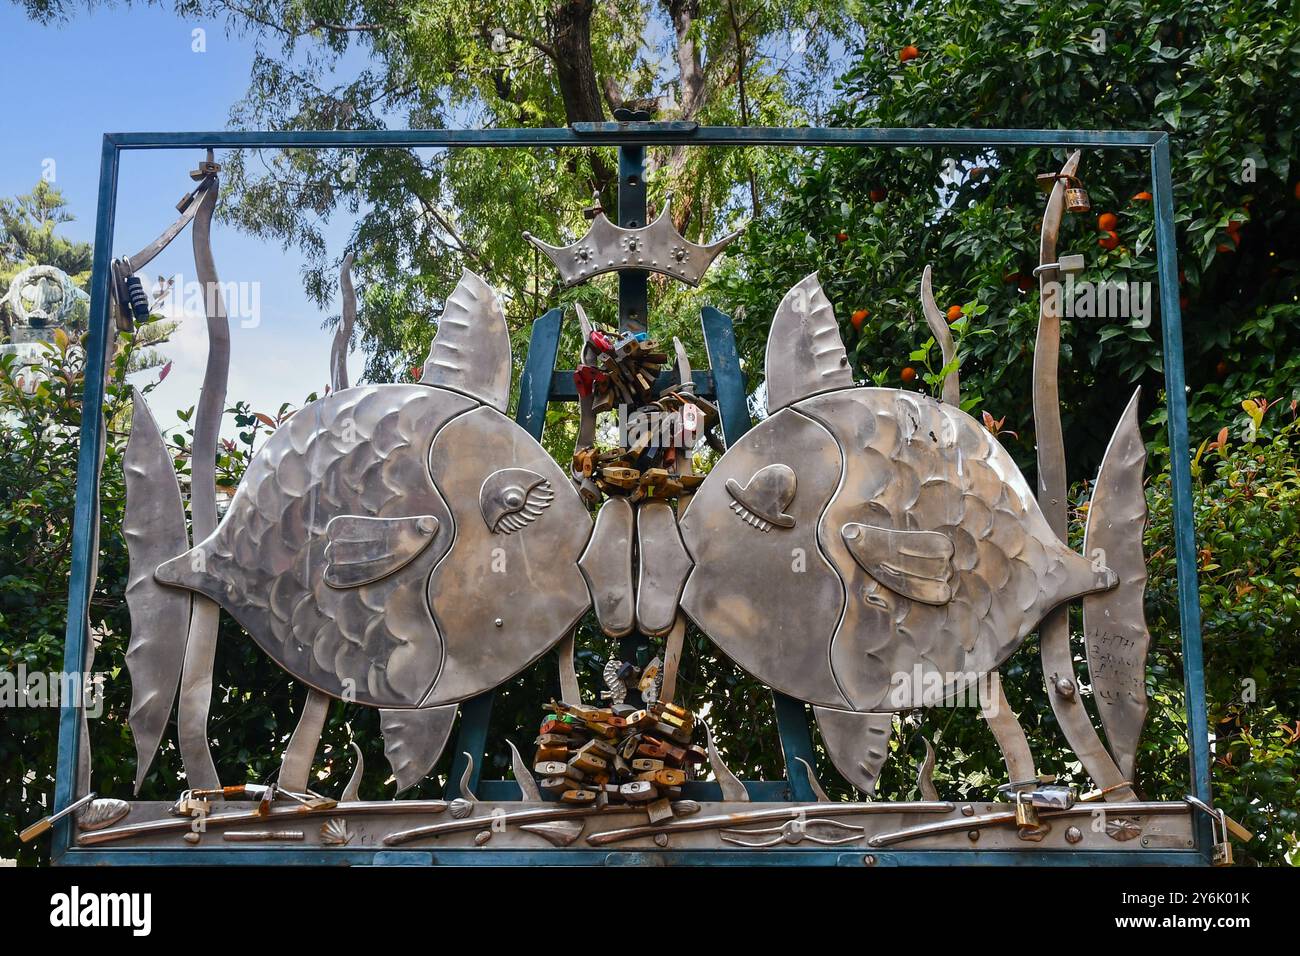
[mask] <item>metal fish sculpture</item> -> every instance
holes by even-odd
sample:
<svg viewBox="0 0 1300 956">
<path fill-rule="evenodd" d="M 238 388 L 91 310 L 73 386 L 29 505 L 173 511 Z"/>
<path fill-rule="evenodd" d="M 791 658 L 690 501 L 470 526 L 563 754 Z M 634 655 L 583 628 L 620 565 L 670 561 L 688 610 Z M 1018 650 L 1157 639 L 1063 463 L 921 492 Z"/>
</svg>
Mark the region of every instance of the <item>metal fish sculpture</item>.
<svg viewBox="0 0 1300 956">
<path fill-rule="evenodd" d="M 829 302 L 812 274 L 789 291 L 774 318 L 766 354 L 768 416 L 725 453 L 699 488 L 681 520 L 682 537 L 695 563 L 681 597 L 684 611 L 737 664 L 776 690 L 812 704 L 837 767 L 856 785 L 870 791 L 885 755 L 894 712 L 951 700 L 1001 665 L 1052 608 L 1077 597 L 1114 588 L 1120 580 L 1111 568 L 1075 553 L 1054 535 L 1013 459 L 984 427 L 957 407 L 911 391 L 855 386 Z"/>
<path fill-rule="evenodd" d="M 148 608 L 146 597 L 175 603 L 188 591 L 206 595 L 234 616 L 260 647 L 296 678 L 328 696 L 385 709 L 385 729 L 420 731 L 419 714 L 464 700 L 511 678 L 559 642 L 591 604 L 578 562 L 590 534 L 592 520 L 566 475 L 533 438 L 506 415 L 511 369 L 509 335 L 495 291 L 467 270 L 445 308 L 420 384 L 357 385 L 306 405 L 272 434 L 248 468 L 217 531 L 188 551 L 158 564 L 131 610 Z M 413 759 L 409 739 L 390 748 L 390 759 Z M 143 614 L 132 624 L 144 647 L 151 623 Z M 150 678 L 174 689 L 170 673 Z"/>
</svg>

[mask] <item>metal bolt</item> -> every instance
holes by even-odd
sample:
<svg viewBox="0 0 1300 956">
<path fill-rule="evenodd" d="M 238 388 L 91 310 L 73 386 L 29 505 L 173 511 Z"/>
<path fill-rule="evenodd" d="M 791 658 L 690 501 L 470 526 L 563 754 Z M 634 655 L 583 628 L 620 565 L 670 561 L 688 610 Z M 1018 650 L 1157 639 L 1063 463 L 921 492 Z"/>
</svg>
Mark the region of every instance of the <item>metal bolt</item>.
<svg viewBox="0 0 1300 956">
<path fill-rule="evenodd" d="M 972 829 L 967 832 L 967 836 L 971 842 L 977 842 L 980 838 L 980 831 L 977 829 Z"/>
<path fill-rule="evenodd" d="M 1065 832 L 1065 838 L 1068 843 L 1073 844 L 1079 843 L 1082 839 L 1082 832 L 1078 827 L 1072 825 L 1067 828 Z"/>
<path fill-rule="evenodd" d="M 961 807 L 961 813 L 965 816 L 969 817 L 974 815 L 975 811 L 974 807 L 971 805 L 965 805 Z"/>
<path fill-rule="evenodd" d="M 878 863 L 876 856 L 872 854 L 868 854 L 864 856 L 863 861 L 864 865 L 869 866 L 874 866 Z"/>
<path fill-rule="evenodd" d="M 502 628 L 504 623 L 501 618 L 497 618 L 493 621 L 496 628 Z"/>
</svg>

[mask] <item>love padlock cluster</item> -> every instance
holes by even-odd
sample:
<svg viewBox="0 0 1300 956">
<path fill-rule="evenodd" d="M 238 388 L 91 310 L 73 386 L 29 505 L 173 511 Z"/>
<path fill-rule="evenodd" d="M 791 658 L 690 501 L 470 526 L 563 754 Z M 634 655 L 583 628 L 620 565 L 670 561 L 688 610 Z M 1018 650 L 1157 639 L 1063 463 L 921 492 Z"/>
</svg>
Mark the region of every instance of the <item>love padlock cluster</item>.
<svg viewBox="0 0 1300 956">
<path fill-rule="evenodd" d="M 706 748 L 692 743 L 696 723 L 690 711 L 673 703 L 656 702 L 640 709 L 624 704 L 603 708 L 554 702 L 549 705 L 536 742 L 534 772 L 541 777 L 540 787 L 568 804 L 624 803 L 646 805 L 652 823 L 672 816 L 671 801 L 682 796 L 681 786 L 692 778 L 696 767 L 707 760 Z"/>
<path fill-rule="evenodd" d="M 619 448 L 601 451 L 591 442 L 580 442 L 574 453 L 572 472 L 589 503 L 611 495 L 624 496 L 636 501 L 655 498 L 667 499 L 690 493 L 703 479 L 693 473 L 690 458 L 692 446 L 718 419 L 717 408 L 695 395 L 688 368 L 683 368 L 680 383 L 657 390 L 656 384 L 668 356 L 645 332 L 614 333 L 590 327 L 582 352 L 584 360 L 574 372 L 575 385 L 585 409 L 592 415 L 620 406 L 627 409 Z"/>
</svg>

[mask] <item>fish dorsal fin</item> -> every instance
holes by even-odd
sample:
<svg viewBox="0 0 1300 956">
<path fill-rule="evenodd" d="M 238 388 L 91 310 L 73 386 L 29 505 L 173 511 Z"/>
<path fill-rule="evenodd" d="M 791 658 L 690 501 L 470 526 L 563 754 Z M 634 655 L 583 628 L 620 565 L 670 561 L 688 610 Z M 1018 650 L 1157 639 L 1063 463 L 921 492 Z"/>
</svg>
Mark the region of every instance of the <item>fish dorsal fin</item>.
<svg viewBox="0 0 1300 956">
<path fill-rule="evenodd" d="M 775 314 L 769 334 L 765 356 L 765 368 L 767 391 L 767 408 L 769 415 L 793 403 L 813 395 L 854 385 L 853 376 L 831 305 L 814 272 L 792 287 L 783 299 Z"/>
<path fill-rule="evenodd" d="M 856 562 L 876 581 L 903 597 L 926 604 L 945 605 L 952 599 L 952 590 L 949 584 L 953 571 L 954 544 L 948 536 L 937 532 L 894 530 L 856 523 L 846 523 L 841 530 L 842 539 Z"/>
<path fill-rule="evenodd" d="M 341 514 L 331 519 L 325 529 L 326 539 L 324 581 L 333 588 L 356 587 L 376 581 L 399 570 L 421 553 L 434 539 L 439 528 L 439 520 L 431 514 L 397 518 L 377 518 Z"/>
<path fill-rule="evenodd" d="M 512 359 L 509 332 L 497 293 L 489 284 L 467 268 L 454 291 L 447 299 L 421 378 L 422 384 L 447 388 L 480 400 L 503 413 L 507 412 L 510 390 Z"/>
</svg>

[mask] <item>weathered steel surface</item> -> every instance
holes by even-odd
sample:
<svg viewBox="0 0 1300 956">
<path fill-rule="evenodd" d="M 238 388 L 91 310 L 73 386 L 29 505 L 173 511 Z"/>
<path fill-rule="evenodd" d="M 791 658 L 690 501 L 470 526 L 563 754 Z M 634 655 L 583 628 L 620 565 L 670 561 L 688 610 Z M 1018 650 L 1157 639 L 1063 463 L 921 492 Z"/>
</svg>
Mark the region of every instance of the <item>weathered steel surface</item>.
<svg viewBox="0 0 1300 956">
<path fill-rule="evenodd" d="M 596 216 L 586 236 L 567 247 L 552 246 L 525 231 L 524 238 L 551 260 L 559 271 L 563 284 L 568 287 L 580 284 L 597 275 L 617 271 L 637 270 L 662 274 L 696 287 L 711 263 L 739 233 L 733 233 L 708 246 L 702 246 L 684 239 L 676 230 L 671 216 L 669 196 L 655 222 L 639 228 L 626 228 L 613 224 L 602 212 Z"/>
<path fill-rule="evenodd" d="M 1033 402 L 1038 471 L 1038 499 L 1045 519 L 1055 535 L 1063 541 L 1067 539 L 1066 486 L 1066 466 L 1058 387 L 1062 296 L 1049 294 L 1047 284 L 1059 278 L 1055 268 L 1040 271 L 1040 315 L 1034 353 L 1033 380 Z M 1068 609 L 1062 606 L 1049 614 L 1040 627 L 1040 655 L 1049 700 L 1062 733 L 1087 772 L 1111 802 L 1136 799 L 1130 787 L 1118 787 L 1125 779 L 1102 745 L 1079 693 L 1071 647 Z M 1044 213 L 1040 237 L 1040 266 L 1057 262 L 1057 243 L 1063 217 L 1065 178 L 1076 174 L 1081 154 L 1077 150 L 1068 157 L 1050 193 Z"/>
<path fill-rule="evenodd" d="M 636 619 L 640 632 L 652 636 L 664 636 L 671 630 L 677 617 L 680 594 L 692 564 L 682 541 L 673 507 L 667 501 L 647 501 L 637 508 L 637 531 L 639 566 L 636 600 Z"/>
<path fill-rule="evenodd" d="M 329 710 L 330 698 L 320 691 L 309 687 L 299 720 L 285 750 L 276 784 L 284 789 L 295 792 L 304 792 L 309 788 L 311 768 Z"/>
<path fill-rule="evenodd" d="M 588 586 L 598 621 L 605 634 L 616 639 L 631 633 L 635 623 L 635 603 L 633 573 L 633 560 L 635 513 L 626 498 L 611 497 L 600 507 L 588 546 L 579 561 L 579 566 Z"/>
<path fill-rule="evenodd" d="M 421 378 L 421 384 L 443 387 L 471 396 L 503 413 L 508 408 L 512 365 L 509 332 L 496 291 L 475 273 L 466 269 L 454 291 L 447 299 Z"/>
<path fill-rule="evenodd" d="M 443 637 L 445 658 L 442 670 L 423 702 L 424 706 L 455 702 L 500 684 L 558 644 L 592 602 L 578 564 L 592 530 L 591 518 L 565 473 L 531 436 L 492 408 L 480 407 L 453 420 L 437 433 L 429 458 L 431 475 L 456 513 L 456 535 L 446 559 L 438 564 L 429 580 L 428 601 Z M 536 473 L 548 483 L 555 496 L 537 520 L 510 535 L 493 530 L 478 512 L 478 496 L 485 479 L 486 463 L 507 463 Z"/>
<path fill-rule="evenodd" d="M 161 585 L 154 580 L 154 569 L 164 560 L 186 550 L 188 543 L 185 514 L 180 489 L 167 448 L 141 392 L 133 391 L 132 426 L 124 457 L 126 499 L 123 526 L 129 557 L 129 574 L 125 594 L 132 624 L 125 662 L 131 678 L 132 696 L 129 723 L 135 741 L 137 760 L 135 789 L 138 793 L 162 738 L 177 695 L 190 619 L 191 594 Z"/>
<path fill-rule="evenodd" d="M 836 769 L 850 784 L 869 796 L 874 793 L 881 768 L 889 754 L 889 743 L 894 717 L 894 713 L 859 713 L 814 706 L 813 710 L 827 753 Z"/>
<path fill-rule="evenodd" d="M 1083 626 L 1088 666 L 1094 698 L 1111 753 L 1125 778 L 1132 780 L 1138 742 L 1148 707 L 1145 678 L 1150 637 L 1145 620 L 1144 597 L 1147 574 L 1141 539 L 1148 518 L 1143 484 L 1146 450 L 1138 428 L 1138 391 L 1125 410 L 1103 459 L 1089 508 L 1084 540 L 1084 553 L 1114 569 L 1121 579 L 1115 590 L 1083 598 Z"/>
<path fill-rule="evenodd" d="M 982 714 L 995 738 L 1003 757 L 1008 773 L 1008 781 L 1015 782 L 1035 780 L 1037 774 L 1034 758 L 1029 746 L 1026 734 L 1006 696 L 999 671 L 992 671 L 987 676 L 987 682 L 980 698 Z"/>
<path fill-rule="evenodd" d="M 771 326 L 765 353 L 767 408 L 770 415 L 803 398 L 826 391 L 854 385 L 852 373 L 831 305 L 814 274 L 806 277 L 789 290 L 778 307 Z"/>
<path fill-rule="evenodd" d="M 848 708 L 831 669 L 827 645 L 845 606 L 843 584 L 817 545 L 817 522 L 834 493 L 841 475 L 841 456 L 832 435 L 822 426 L 790 408 L 777 413 L 732 445 L 694 495 L 680 523 L 682 535 L 695 564 L 682 595 L 682 608 L 735 663 L 776 689 L 811 702 Z M 728 481 L 748 484 L 756 472 L 774 462 L 788 463 L 799 471 L 798 490 L 788 506 L 794 527 L 763 533 L 732 510 Z"/>
<path fill-rule="evenodd" d="M 956 359 L 956 350 L 946 317 L 935 303 L 932 286 L 932 268 L 928 264 L 922 273 L 921 294 L 923 309 L 927 325 L 940 348 L 944 368 Z M 955 368 L 943 378 L 941 391 L 942 401 L 955 406 L 960 406 L 960 388 L 959 371 Z"/>
<path fill-rule="evenodd" d="M 385 754 L 395 777 L 399 794 L 422 780 L 434 767 L 445 748 L 458 711 L 457 703 L 443 706 L 418 709 L 380 709 L 380 718 Z"/>
<path fill-rule="evenodd" d="M 474 401 L 455 393 L 416 384 L 355 387 L 309 404 L 276 430 L 250 465 L 219 529 L 189 552 L 159 567 L 158 580 L 200 591 L 227 608 L 264 650 L 296 677 L 333 696 L 382 707 L 406 707 L 419 705 L 438 675 L 443 659 L 442 639 L 430 611 L 425 587 L 434 566 L 450 547 L 457 530 L 450 511 L 430 477 L 428 463 L 433 437 L 448 421 L 474 407 Z M 427 515 L 439 521 L 432 543 L 394 573 L 356 587 L 333 587 L 325 581 L 327 528 L 334 517 L 396 518 Z M 477 512 L 477 486 L 468 502 Z M 467 517 L 482 527 L 482 518 L 473 513 Z"/>
<path fill-rule="evenodd" d="M 230 355 L 229 325 L 211 246 L 211 222 L 219 190 L 214 176 L 212 187 L 205 192 L 196 213 L 191 236 L 197 278 L 205 292 L 203 299 L 207 327 L 208 351 L 202 388 L 195 417 L 190 493 L 192 540 L 201 542 L 217 528 L 215 472 L 218 440 L 225 401 Z M 194 598 L 179 695 L 178 714 L 178 741 L 189 787 L 218 788 L 220 784 L 206 735 L 212 692 L 212 678 L 220 614 L 217 604 L 200 594 Z"/>
</svg>

